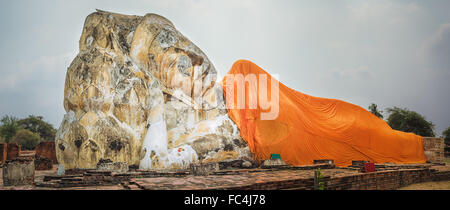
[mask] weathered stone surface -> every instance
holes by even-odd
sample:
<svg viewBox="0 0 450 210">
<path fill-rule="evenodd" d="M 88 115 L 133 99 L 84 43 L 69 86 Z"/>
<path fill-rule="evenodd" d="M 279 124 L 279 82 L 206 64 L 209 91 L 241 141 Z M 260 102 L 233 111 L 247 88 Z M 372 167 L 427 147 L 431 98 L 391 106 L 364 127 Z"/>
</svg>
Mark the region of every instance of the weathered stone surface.
<svg viewBox="0 0 450 210">
<path fill-rule="evenodd" d="M 21 147 L 16 143 L 7 143 L 7 160 L 12 160 L 18 157 L 19 157 L 20 151 L 21 151 Z"/>
<path fill-rule="evenodd" d="M 8 160 L 2 169 L 3 183 L 4 187 L 5 186 L 32 185 L 34 182 L 35 168 L 33 160 L 21 159 L 16 159 L 12 160 Z"/>
<path fill-rule="evenodd" d="M 7 144 L 5 143 L 0 143 L 0 165 L 4 164 L 6 162 L 7 158 Z"/>
<path fill-rule="evenodd" d="M 244 161 L 242 164 L 242 168 L 250 168 L 254 165 L 249 161 Z"/>
<path fill-rule="evenodd" d="M 97 164 L 97 170 L 100 171 L 110 171 L 114 172 L 123 173 L 128 172 L 129 168 L 127 163 L 125 162 L 113 162 L 110 160 L 105 160 L 101 159 Z"/>
<path fill-rule="evenodd" d="M 190 168 L 190 173 L 197 176 L 206 176 L 211 174 L 211 173 L 219 171 L 220 169 L 219 163 L 215 162 L 211 163 L 205 163 L 195 164 L 191 164 L 189 170 Z"/>
<path fill-rule="evenodd" d="M 226 169 L 241 168 L 242 164 L 243 164 L 244 160 L 227 160 L 219 162 L 218 161 L 219 165 L 219 169 L 221 170 Z"/>
<path fill-rule="evenodd" d="M 189 164 L 205 160 L 252 158 L 246 143 L 242 141 L 236 126 L 226 113 L 221 86 L 216 81 L 216 70 L 205 54 L 194 44 L 179 32 L 169 20 L 156 14 L 148 14 L 144 16 L 131 16 L 101 11 L 96 11 L 86 18 L 79 44 L 79 53 L 67 70 L 64 94 L 64 106 L 66 113 L 56 136 L 56 155 L 59 163 L 63 164 L 66 170 L 78 168 L 95 168 L 97 163 L 101 158 L 119 162 L 126 162 L 130 165 L 137 165 L 142 169 L 171 169 L 188 168 Z"/>
<path fill-rule="evenodd" d="M 55 142 L 41 142 L 36 146 L 35 151 L 37 156 L 47 158 L 51 160 L 53 164 L 57 164 L 56 153 Z"/>
<path fill-rule="evenodd" d="M 267 159 L 269 160 L 264 160 L 262 164 L 261 163 L 261 168 L 266 168 L 264 169 L 271 168 L 282 168 L 289 167 L 289 165 L 287 163 L 280 159 Z"/>
</svg>

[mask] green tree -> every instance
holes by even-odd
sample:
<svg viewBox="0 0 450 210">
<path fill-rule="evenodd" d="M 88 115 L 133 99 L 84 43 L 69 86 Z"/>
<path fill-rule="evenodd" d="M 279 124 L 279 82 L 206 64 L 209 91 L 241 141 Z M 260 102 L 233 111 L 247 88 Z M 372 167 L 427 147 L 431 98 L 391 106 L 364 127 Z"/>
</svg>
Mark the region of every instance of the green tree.
<svg viewBox="0 0 450 210">
<path fill-rule="evenodd" d="M 382 119 L 383 119 L 383 117 L 382 112 L 384 112 L 377 109 L 377 105 L 373 103 L 368 107 L 368 109 L 369 111 L 376 116 Z"/>
<path fill-rule="evenodd" d="M 448 127 L 444 132 L 443 130 L 442 136 L 443 134 L 445 144 L 448 145 L 450 145 L 450 127 Z"/>
<path fill-rule="evenodd" d="M 44 121 L 42 116 L 36 116 L 30 115 L 26 118 L 22 119 L 18 121 L 18 124 L 20 128 L 26 129 L 32 132 L 37 133 L 41 136 L 40 137 L 46 141 L 54 141 L 56 132 L 56 128 L 55 130 L 52 125 Z"/>
<path fill-rule="evenodd" d="M 26 129 L 19 129 L 13 137 L 12 136 L 11 142 L 15 142 L 21 146 L 21 148 L 29 150 L 33 150 L 37 144 L 39 144 L 42 140 L 39 135 L 40 134 L 36 133 L 30 131 Z"/>
<path fill-rule="evenodd" d="M 18 125 L 18 119 L 12 116 L 4 115 L 0 121 L 1 125 L 0 126 L 0 135 L 3 139 L 3 141 L 7 143 L 10 142 L 11 138 L 14 136 L 19 128 Z"/>
<path fill-rule="evenodd" d="M 435 137 L 434 128 L 434 124 L 431 122 L 426 120 L 425 117 L 414 111 L 409 110 L 405 108 L 392 107 L 385 110 L 389 113 L 389 118 L 388 116 L 387 122 L 393 129 L 402 131 L 407 132 L 411 132 L 421 136 L 431 137 Z"/>
</svg>

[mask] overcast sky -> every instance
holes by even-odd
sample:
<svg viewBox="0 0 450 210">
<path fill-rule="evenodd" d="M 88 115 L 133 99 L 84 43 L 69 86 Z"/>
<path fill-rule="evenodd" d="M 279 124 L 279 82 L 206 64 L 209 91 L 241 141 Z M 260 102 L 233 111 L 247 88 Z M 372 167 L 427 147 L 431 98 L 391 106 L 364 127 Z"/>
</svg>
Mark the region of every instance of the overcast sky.
<svg viewBox="0 0 450 210">
<path fill-rule="evenodd" d="M 78 42 L 86 16 L 98 9 L 127 14 L 142 15 L 155 12 L 170 19 L 181 32 L 203 50 L 214 64 L 222 77 L 229 70 L 234 61 L 248 58 L 270 73 L 279 75 L 279 79 L 288 86 L 304 93 L 316 96 L 341 99 L 367 108 L 370 103 L 375 103 L 383 109 L 394 106 L 403 107 L 419 112 L 435 124 L 438 135 L 450 124 L 450 1 L 382 1 L 339 1 L 225 0 L 174 0 L 154 1 L 150 0 L 124 1 L 99 0 L 71 1 L 1 0 L 0 15 L 0 115 L 7 114 L 22 117 L 32 114 L 41 116 L 58 128 L 64 114 L 63 101 L 65 74 L 68 66 L 78 52 Z"/>
</svg>

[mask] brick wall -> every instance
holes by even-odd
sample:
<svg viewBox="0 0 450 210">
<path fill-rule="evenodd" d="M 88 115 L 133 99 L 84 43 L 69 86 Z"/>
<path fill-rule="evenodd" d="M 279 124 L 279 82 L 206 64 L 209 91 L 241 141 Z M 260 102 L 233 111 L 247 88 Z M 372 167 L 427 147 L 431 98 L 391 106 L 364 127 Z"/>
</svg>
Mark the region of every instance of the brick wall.
<svg viewBox="0 0 450 210">
<path fill-rule="evenodd" d="M 364 174 L 360 174 L 353 176 L 334 178 L 330 180 L 326 181 L 326 189 L 335 190 L 391 190 L 406 186 L 411 184 L 429 181 L 433 181 L 430 169 L 404 169 L 406 170 L 390 171 L 383 171 Z M 447 179 L 450 178 L 448 175 Z"/>
<path fill-rule="evenodd" d="M 17 158 L 19 155 L 21 150 L 20 146 L 16 143 L 7 143 L 7 160 L 11 160 Z"/>
<path fill-rule="evenodd" d="M 450 180 L 450 171 L 439 171 L 427 168 L 415 169 L 391 170 L 374 172 L 369 173 L 357 174 L 349 176 L 336 177 L 330 178 L 329 176 L 325 177 L 321 180 L 324 184 L 325 190 L 391 190 L 417 183 L 433 181 L 439 181 Z M 284 180 L 273 182 L 267 182 L 254 184 L 252 185 L 227 188 L 225 189 L 244 190 L 272 190 L 283 189 L 306 190 L 314 190 L 314 181 L 313 177 L 308 179 Z"/>
<path fill-rule="evenodd" d="M 5 143 L 0 143 L 0 165 L 4 164 L 6 160 L 7 156 L 7 144 Z"/>
<path fill-rule="evenodd" d="M 444 160 L 444 140 L 443 138 L 429 137 L 423 137 L 424 143 L 424 151 L 427 161 L 427 162 L 436 163 L 442 163 Z"/>
<path fill-rule="evenodd" d="M 55 146 L 55 142 L 42 142 L 38 144 L 35 149 L 36 155 L 36 156 L 50 159 L 51 161 L 52 159 L 53 164 L 57 164 L 59 162 L 57 162 Z"/>
</svg>

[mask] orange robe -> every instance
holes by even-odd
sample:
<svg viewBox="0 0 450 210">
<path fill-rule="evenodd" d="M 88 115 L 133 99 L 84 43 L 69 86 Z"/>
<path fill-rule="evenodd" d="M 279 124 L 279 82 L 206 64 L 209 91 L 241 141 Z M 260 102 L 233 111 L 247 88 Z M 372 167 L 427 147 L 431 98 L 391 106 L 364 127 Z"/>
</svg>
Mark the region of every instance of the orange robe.
<svg viewBox="0 0 450 210">
<path fill-rule="evenodd" d="M 268 112 L 268 110 L 262 110 L 258 103 L 257 109 L 249 109 L 249 84 L 247 83 L 245 90 L 245 109 L 240 109 L 236 107 L 227 107 L 228 114 L 240 129 L 241 135 L 246 142 L 258 161 L 269 159 L 271 154 L 280 154 L 283 160 L 292 165 L 302 165 L 313 164 L 313 160 L 324 159 L 332 159 L 337 166 L 350 166 L 353 160 L 367 160 L 377 163 L 393 162 L 398 163 L 426 163 L 423 147 L 423 137 L 411 133 L 407 133 L 391 129 L 386 122 L 359 106 L 339 100 L 311 96 L 291 89 L 279 82 L 279 113 L 277 118 L 273 120 L 261 120 L 260 112 Z M 249 74 L 266 74 L 269 99 L 270 101 L 270 79 L 276 80 L 254 63 L 244 60 L 240 60 L 234 63 L 228 74 L 241 74 L 245 76 Z M 226 82 L 226 76 L 222 81 L 224 96 L 226 100 L 226 89 L 231 87 Z M 234 83 L 234 104 L 237 105 L 237 83 Z M 257 75 L 258 91 L 260 86 L 259 78 Z"/>
</svg>

